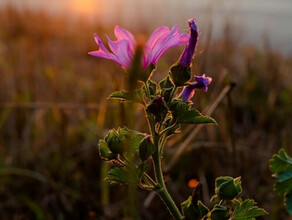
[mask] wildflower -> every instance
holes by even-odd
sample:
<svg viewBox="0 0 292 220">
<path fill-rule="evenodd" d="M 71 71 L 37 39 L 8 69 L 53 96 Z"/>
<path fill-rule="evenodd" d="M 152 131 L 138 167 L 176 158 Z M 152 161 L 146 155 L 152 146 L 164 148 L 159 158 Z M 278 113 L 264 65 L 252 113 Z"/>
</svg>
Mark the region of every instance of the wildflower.
<svg viewBox="0 0 292 220">
<path fill-rule="evenodd" d="M 212 79 L 213 78 L 207 77 L 205 75 L 205 74 L 201 76 L 195 76 L 194 78 L 196 82 L 194 82 L 189 85 L 184 87 L 182 92 L 181 92 L 179 96 L 183 101 L 183 102 L 187 102 L 192 98 L 194 94 L 196 89 L 201 89 L 206 92 L 207 92 L 208 88 L 208 85 L 211 83 Z"/>
<path fill-rule="evenodd" d="M 137 44 L 133 34 L 117 25 L 114 29 L 114 32 L 117 39 L 114 41 L 110 40 L 107 36 L 108 41 L 108 45 L 112 52 L 109 52 L 106 48 L 97 34 L 94 35 L 95 40 L 99 47 L 98 51 L 89 52 L 89 54 L 98 57 L 100 57 L 112 60 L 116 62 L 124 68 L 129 70 L 132 60 L 133 56 L 135 52 Z M 188 39 L 188 34 L 178 32 L 178 26 L 176 25 L 170 30 L 168 27 L 164 26 L 157 28 L 152 34 L 146 43 L 143 49 L 142 64 L 143 69 L 146 70 L 151 64 L 156 65 L 159 59 L 164 53 L 168 49 L 172 47 L 181 45 L 187 43 Z"/>
<path fill-rule="evenodd" d="M 191 61 L 193 57 L 196 48 L 198 37 L 198 30 L 195 21 L 195 19 L 190 19 L 189 21 L 190 33 L 188 42 L 180 58 L 177 63 L 172 66 L 170 70 L 170 75 L 173 81 L 176 86 L 181 86 L 185 84 L 191 77 Z"/>
</svg>

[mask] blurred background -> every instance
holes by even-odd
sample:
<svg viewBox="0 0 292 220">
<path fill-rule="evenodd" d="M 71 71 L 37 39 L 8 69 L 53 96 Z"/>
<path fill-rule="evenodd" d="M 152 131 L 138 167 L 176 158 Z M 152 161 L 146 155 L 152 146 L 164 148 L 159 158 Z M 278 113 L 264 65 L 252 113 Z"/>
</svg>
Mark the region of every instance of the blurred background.
<svg viewBox="0 0 292 220">
<path fill-rule="evenodd" d="M 265 219 L 288 219 L 282 200 L 272 191 L 273 181 L 268 165 L 269 158 L 282 147 L 292 155 L 292 31 L 291 27 L 292 11 L 292 2 L 288 0 L 260 0 L 256 1 L 222 0 L 211 1 L 187 0 L 151 0 L 145 1 L 121 0 L 0 0 L 0 212 L 0 219 L 127 219 L 127 191 L 125 186 L 109 186 L 104 180 L 108 167 L 99 158 L 97 143 L 111 128 L 127 124 L 126 104 L 106 99 L 113 91 L 125 88 L 125 72 L 113 62 L 89 56 L 87 52 L 98 49 L 92 35 L 97 32 L 105 43 L 105 34 L 114 39 L 113 30 L 116 23 L 136 34 L 149 36 L 153 30 L 162 25 L 172 26 L 178 24 L 181 31 L 188 32 L 187 20 L 193 17 L 197 19 L 200 35 L 199 44 L 193 64 L 193 73 L 197 75 L 206 74 L 214 79 L 207 93 L 197 92 L 193 100 L 195 107 L 199 110 L 212 115 L 218 122 L 218 126 L 182 127 L 182 133 L 170 139 L 164 157 L 164 165 L 173 164 L 166 174 L 167 186 L 176 203 L 180 205 L 192 192 L 192 181 L 203 182 L 203 201 L 207 204 L 214 191 L 214 180 L 221 175 L 242 176 L 244 198 L 252 197 L 271 214 Z M 158 197 L 149 200 L 148 192 L 138 190 L 136 208 L 140 219 L 169 219 L 169 214 Z M 170 49 L 160 60 L 154 79 L 159 80 L 166 76 L 168 69 L 179 57 L 183 47 Z M 147 133 L 147 126 L 141 109 L 137 107 L 135 128 Z M 194 136 L 181 155 L 176 152 L 190 135 Z"/>
</svg>

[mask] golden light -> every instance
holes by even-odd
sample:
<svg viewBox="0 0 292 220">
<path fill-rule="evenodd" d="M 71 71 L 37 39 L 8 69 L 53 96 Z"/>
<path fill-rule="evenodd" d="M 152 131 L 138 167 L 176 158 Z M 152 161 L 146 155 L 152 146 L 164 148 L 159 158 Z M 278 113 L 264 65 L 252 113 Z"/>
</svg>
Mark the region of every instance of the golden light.
<svg viewBox="0 0 292 220">
<path fill-rule="evenodd" d="M 88 14 L 99 13 L 99 8 L 98 4 L 99 0 L 71 0 L 70 2 L 69 0 L 72 10 L 75 12 L 77 12 L 81 14 Z"/>
</svg>

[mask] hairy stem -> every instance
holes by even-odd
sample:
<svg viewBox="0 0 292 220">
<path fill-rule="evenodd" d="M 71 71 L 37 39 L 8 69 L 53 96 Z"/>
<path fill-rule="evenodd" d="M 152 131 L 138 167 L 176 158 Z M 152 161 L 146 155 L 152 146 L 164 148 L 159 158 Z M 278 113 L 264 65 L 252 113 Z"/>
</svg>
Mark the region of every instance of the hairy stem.
<svg viewBox="0 0 292 220">
<path fill-rule="evenodd" d="M 166 188 L 163 176 L 161 164 L 161 153 L 162 153 L 160 148 L 164 146 L 165 142 L 166 141 L 166 137 L 164 137 L 165 140 L 161 141 L 163 146 L 159 146 L 159 140 L 161 136 L 155 131 L 155 121 L 153 116 L 147 112 L 146 113 L 148 122 L 151 132 L 152 138 L 156 147 L 155 153 L 152 155 L 154 170 L 155 170 L 156 186 L 155 192 L 158 194 L 165 204 L 174 218 L 175 220 L 179 220 L 183 219 L 183 217 L 180 212 Z M 149 100 L 151 99 L 149 88 L 147 84 L 148 83 L 144 83 L 145 87 L 146 94 Z M 176 91 L 176 87 L 174 87 L 171 93 L 170 103 Z M 159 132 L 161 127 L 160 125 L 158 133 Z"/>
<path fill-rule="evenodd" d="M 159 185 L 159 189 L 155 191 L 157 192 L 157 193 L 163 201 L 168 208 L 173 217 L 177 220 L 181 220 L 182 218 L 182 216 L 179 210 L 168 192 L 166 187 L 165 184 L 163 177 L 161 165 L 161 158 L 159 154 L 159 153 L 158 149 L 153 156 L 154 167 L 155 169 L 155 174 L 157 182 Z"/>
</svg>

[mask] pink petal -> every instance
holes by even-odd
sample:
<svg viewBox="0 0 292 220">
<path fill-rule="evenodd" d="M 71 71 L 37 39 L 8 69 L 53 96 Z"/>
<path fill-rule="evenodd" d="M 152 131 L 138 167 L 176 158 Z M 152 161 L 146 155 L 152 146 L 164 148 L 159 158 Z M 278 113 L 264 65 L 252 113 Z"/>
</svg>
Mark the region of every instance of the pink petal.
<svg viewBox="0 0 292 220">
<path fill-rule="evenodd" d="M 182 45 L 188 42 L 189 40 L 189 34 L 183 33 L 180 35 L 179 45 Z"/>
<path fill-rule="evenodd" d="M 144 48 L 143 57 L 143 66 L 145 70 L 152 62 L 154 57 L 152 56 L 156 53 L 155 50 L 159 49 L 159 47 L 164 40 L 169 35 L 170 31 L 168 27 L 164 26 L 157 28 L 151 35 L 146 44 Z"/>
<path fill-rule="evenodd" d="M 94 34 L 94 36 L 95 40 L 99 47 L 99 50 L 97 51 L 92 51 L 87 54 L 89 54 L 94 56 L 108 59 L 114 60 L 117 58 L 114 55 L 107 50 L 101 40 L 97 34 Z"/>
<path fill-rule="evenodd" d="M 164 26 L 157 28 L 151 35 L 146 44 L 146 46 L 150 48 L 151 50 L 159 40 L 160 39 L 166 37 L 169 33 L 170 31 L 168 27 Z"/>
<path fill-rule="evenodd" d="M 150 64 L 151 64 L 152 58 L 152 52 L 150 48 L 149 48 L 146 44 L 143 49 L 142 65 L 145 71 Z"/>
<path fill-rule="evenodd" d="M 134 53 L 136 45 L 136 41 L 132 33 L 124 29 L 117 25 L 116 25 L 114 29 L 114 32 L 117 39 L 117 41 L 124 39 L 128 41 L 129 41 L 130 47 L 133 53 Z"/>
<path fill-rule="evenodd" d="M 178 31 L 178 27 L 176 24 L 172 29 L 168 36 L 165 37 L 160 40 L 159 45 L 158 43 L 154 49 L 153 47 L 152 62 L 154 64 L 156 64 L 158 60 L 163 54 L 165 51 L 172 47 L 181 45 L 181 35 Z M 184 39 L 182 39 L 182 42 L 184 42 Z"/>
<path fill-rule="evenodd" d="M 122 66 L 126 68 L 127 68 L 130 66 L 133 55 L 133 53 L 131 50 L 129 41 L 125 39 L 118 40 L 116 41 L 111 41 L 108 37 L 108 43 L 110 48 L 116 57 L 117 57 L 116 62 L 117 62 Z"/>
</svg>

